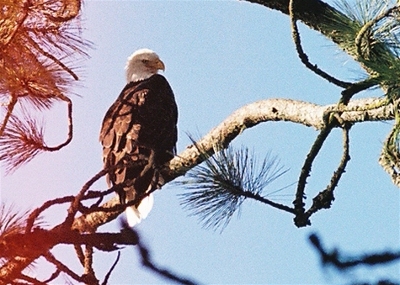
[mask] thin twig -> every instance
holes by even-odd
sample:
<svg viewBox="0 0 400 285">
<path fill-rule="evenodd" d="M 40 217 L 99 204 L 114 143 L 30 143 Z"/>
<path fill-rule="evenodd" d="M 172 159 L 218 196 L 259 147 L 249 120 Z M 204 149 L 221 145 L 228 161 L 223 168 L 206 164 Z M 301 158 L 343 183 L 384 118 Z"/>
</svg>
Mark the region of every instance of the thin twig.
<svg viewBox="0 0 400 285">
<path fill-rule="evenodd" d="M 52 147 L 47 146 L 45 145 L 43 146 L 43 150 L 49 151 L 54 152 L 52 151 L 57 151 L 59 150 L 70 143 L 72 141 L 73 135 L 73 128 L 72 109 L 72 101 L 67 97 L 61 94 L 61 95 L 58 96 L 59 98 L 67 103 L 67 107 L 68 125 L 68 133 L 66 141 L 56 146 Z"/>
<path fill-rule="evenodd" d="M 320 69 L 317 65 L 310 63 L 307 55 L 304 51 L 301 44 L 301 40 L 297 24 L 297 19 L 295 15 L 294 6 L 294 0 L 289 0 L 289 14 L 291 22 L 292 36 L 295 44 L 296 50 L 301 61 L 305 66 L 319 76 L 323 78 L 329 82 L 343 88 L 347 88 L 352 85 L 350 83 L 339 80 Z"/>
<path fill-rule="evenodd" d="M 66 197 L 57 198 L 50 200 L 46 201 L 43 205 L 33 211 L 32 211 L 27 220 L 26 226 L 25 229 L 25 233 L 27 233 L 31 232 L 33 226 L 35 221 L 39 216 L 42 212 L 54 205 L 69 202 L 75 197 L 73 196 L 64 196 Z"/>
<path fill-rule="evenodd" d="M 272 201 L 260 195 L 258 195 L 250 191 L 243 191 L 242 194 L 243 196 L 256 200 L 260 202 L 271 206 L 278 209 L 294 214 L 296 213 L 295 209 L 292 208 L 288 206 L 278 203 Z"/>
<path fill-rule="evenodd" d="M 342 96 L 339 102 L 339 104 L 348 105 L 349 102 L 352 97 L 353 96 L 358 93 L 376 85 L 379 84 L 379 80 L 376 78 L 371 77 L 364 80 L 352 84 L 344 90 L 341 93 Z"/>
<path fill-rule="evenodd" d="M 10 100 L 7 105 L 7 112 L 3 120 L 2 124 L 0 128 L 0 137 L 2 136 L 8 122 L 11 116 L 16 103 L 17 103 L 17 96 L 13 95 L 10 95 Z"/>
<path fill-rule="evenodd" d="M 349 133 L 351 126 L 352 125 L 343 128 L 343 152 L 341 160 L 337 169 L 334 173 L 332 177 L 331 181 L 327 188 L 328 191 L 333 192 L 337 185 L 342 175 L 345 171 L 347 164 L 348 163 L 350 159 L 349 150 L 350 143 L 349 142 Z"/>
<path fill-rule="evenodd" d="M 305 161 L 301 170 L 300 176 L 298 182 L 297 190 L 295 199 L 293 203 L 296 211 L 295 224 L 298 226 L 304 226 L 310 223 L 308 219 L 304 220 L 304 213 L 305 209 L 304 208 L 305 204 L 303 201 L 305 193 L 305 186 L 307 182 L 307 178 L 310 174 L 313 162 L 318 154 L 323 144 L 330 133 L 333 127 L 329 125 L 322 129 L 314 142 L 309 153 L 308 153 Z"/>
<path fill-rule="evenodd" d="M 69 195 L 71 196 L 66 196 L 49 200 L 45 202 L 39 207 L 32 211 L 27 220 L 25 231 L 27 233 L 31 231 L 35 221 L 39 216 L 39 215 L 47 209 L 54 205 L 66 203 L 74 201 L 75 197 L 76 196 Z M 111 189 L 104 191 L 89 191 L 86 196 L 85 194 L 81 200 L 86 200 L 101 197 L 103 197 L 113 192 L 112 187 Z M 94 211 L 98 209 L 94 207 L 92 208 L 91 206 L 90 211 Z"/>
<path fill-rule="evenodd" d="M 102 281 L 102 285 L 107 285 L 112 272 L 115 268 L 119 261 L 120 257 L 120 251 L 118 251 L 116 260 L 115 261 L 108 272 L 107 273 L 105 277 L 103 283 Z"/>
<path fill-rule="evenodd" d="M 21 273 L 19 277 L 19 279 L 29 282 L 31 283 L 23 283 L 26 284 L 43 285 L 47 285 L 47 283 L 39 280 L 35 278 L 28 276 L 22 273 Z M 13 284 L 15 284 L 14 281 Z"/>
<path fill-rule="evenodd" d="M 53 264 L 56 268 L 62 272 L 66 273 L 69 276 L 75 280 L 80 282 L 84 282 L 85 280 L 80 276 L 74 272 L 67 266 L 55 258 L 55 256 L 50 252 L 46 252 L 48 253 L 43 254 L 43 257 L 49 262 Z"/>
<path fill-rule="evenodd" d="M 332 176 L 330 183 L 325 190 L 317 194 L 313 199 L 313 203 L 309 210 L 304 214 L 304 219 L 308 219 L 311 215 L 324 208 L 326 209 L 330 207 L 334 199 L 333 193 L 339 182 L 343 173 L 344 173 L 347 165 L 350 159 L 349 150 L 349 131 L 350 127 L 344 127 L 343 130 L 343 152 L 341 160 L 337 169 Z"/>
<path fill-rule="evenodd" d="M 26 37 L 31 45 L 39 52 L 44 56 L 48 58 L 54 62 L 75 79 L 73 80 L 79 80 L 79 77 L 74 72 L 58 59 L 54 56 L 48 52 L 46 51 L 30 37 Z"/>
<path fill-rule="evenodd" d="M 316 234 L 312 234 L 308 237 L 310 241 L 314 247 L 318 252 L 321 258 L 322 264 L 325 265 L 332 264 L 337 268 L 341 270 L 354 267 L 360 265 L 378 265 L 376 264 L 384 265 L 393 261 L 400 260 L 400 252 L 389 252 L 389 251 L 378 253 L 367 254 L 363 254 L 357 257 L 343 257 L 335 248 L 331 251 L 326 250 L 323 246 L 319 238 Z"/>
<path fill-rule="evenodd" d="M 74 218 L 79 208 L 79 205 L 83 198 L 85 193 L 88 191 L 90 186 L 103 176 L 107 174 L 108 173 L 108 169 L 102 169 L 88 181 L 84 184 L 79 193 L 75 196 L 73 201 L 72 201 L 69 209 L 68 210 L 68 214 L 64 222 L 63 221 L 64 226 L 70 228 L 74 220 Z"/>
<path fill-rule="evenodd" d="M 47 284 L 55 279 L 60 275 L 61 271 L 62 270 L 56 269 L 56 271 L 52 273 L 50 277 L 47 279 L 43 281 L 46 285 Z"/>
</svg>

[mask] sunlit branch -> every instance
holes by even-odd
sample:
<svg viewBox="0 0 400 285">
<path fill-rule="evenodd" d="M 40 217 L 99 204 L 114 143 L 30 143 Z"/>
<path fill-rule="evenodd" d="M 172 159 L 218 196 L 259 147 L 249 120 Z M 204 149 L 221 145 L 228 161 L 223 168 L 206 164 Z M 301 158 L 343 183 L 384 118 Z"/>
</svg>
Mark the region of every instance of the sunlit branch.
<svg viewBox="0 0 400 285">
<path fill-rule="evenodd" d="M 379 159 L 379 163 L 382 167 L 389 175 L 393 183 L 399 187 L 400 187 L 400 159 L 397 149 L 396 151 L 396 146 L 397 146 L 395 142 L 399 133 L 399 128 L 397 123 L 392 128 L 392 129 L 385 141 L 383 145 L 381 153 Z"/>
<path fill-rule="evenodd" d="M 90 280 L 89 284 L 98 284 L 99 282 L 96 277 L 95 274 L 95 272 L 93 268 L 93 247 L 88 245 L 86 245 L 84 255 L 85 256 L 84 261 L 84 277 L 85 275 L 87 279 Z"/>
<path fill-rule="evenodd" d="M 80 9 L 81 5 L 81 1 L 79 0 L 62 0 L 63 4 L 59 6 L 59 10 L 57 11 L 52 11 L 50 12 L 45 10 L 42 12 L 52 20 L 52 21 L 57 22 L 65 22 L 71 20 L 76 17 L 78 16 Z"/>
<path fill-rule="evenodd" d="M 240 134 L 246 129 L 253 127 L 263 122 L 280 121 L 290 122 L 307 126 L 311 126 L 319 130 L 323 129 L 325 125 L 324 118 L 324 114 L 330 110 L 337 110 L 337 104 L 323 106 L 311 103 L 288 99 L 266 99 L 242 107 L 233 113 L 201 139 L 195 143 L 211 156 L 214 152 L 214 146 L 218 145 L 225 147 Z M 348 105 L 341 108 L 341 113 L 340 117 L 343 123 L 355 123 L 369 121 L 378 121 L 393 120 L 394 116 L 394 104 L 389 104 L 385 98 L 370 98 L 366 99 L 359 99 L 350 101 Z M 172 159 L 169 165 L 170 171 L 165 176 L 166 181 L 170 181 L 183 174 L 190 169 L 203 161 L 201 154 L 195 146 L 191 145 L 182 152 Z"/>
<path fill-rule="evenodd" d="M 5 49 L 12 41 L 25 21 L 29 14 L 28 15 L 29 7 L 29 1 L 27 0 L 23 0 L 21 4 L 21 10 L 17 12 L 19 12 L 20 17 L 17 22 L 12 22 L 12 26 L 13 24 L 15 26 L 12 28 L 12 32 L 8 35 L 6 39 L 0 39 L 3 42 L 0 42 L 3 48 Z"/>
<path fill-rule="evenodd" d="M 75 252 L 82 266 L 84 266 L 85 260 L 85 256 L 82 249 L 81 245 L 74 245 Z"/>
</svg>

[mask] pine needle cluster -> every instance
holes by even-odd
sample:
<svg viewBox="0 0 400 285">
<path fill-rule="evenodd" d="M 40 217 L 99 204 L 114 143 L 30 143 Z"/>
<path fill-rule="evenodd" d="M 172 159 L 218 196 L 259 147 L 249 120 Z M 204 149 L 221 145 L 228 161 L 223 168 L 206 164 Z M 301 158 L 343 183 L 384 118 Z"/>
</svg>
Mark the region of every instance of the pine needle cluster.
<svg viewBox="0 0 400 285">
<path fill-rule="evenodd" d="M 22 140 L 17 144 L 21 145 L 37 146 L 36 150 L 32 147 L 29 152 L 16 153 L 18 159 L 6 160 L 11 157 L 6 153 L 8 148 L 0 148 L 0 159 L 6 163 L 9 168 L 15 168 L 22 164 L 22 159 L 28 161 L 42 149 L 45 144 L 42 137 L 43 128 L 33 121 L 31 110 L 43 111 L 52 107 L 54 101 L 62 101 L 71 105 L 68 95 L 74 82 L 80 79 L 72 69 L 76 69 L 76 62 L 87 56 L 85 50 L 91 44 L 81 38 L 79 13 L 81 4 L 79 0 L 18 1 L 4 0 L 1 5 L 0 36 L 0 102 L 2 107 L 0 119 L 0 136 L 2 144 L 16 145 L 16 140 Z M 24 129 L 31 131 L 24 135 L 13 135 Z M 25 116 L 19 116 L 15 110 L 25 109 Z M 21 123 L 23 127 L 16 129 L 16 122 Z M 72 129 L 67 137 L 69 142 L 72 137 Z M 31 144 L 34 136 L 36 144 Z M 69 117 L 72 124 L 71 113 Z M 19 151 L 25 148 L 18 148 Z"/>
<path fill-rule="evenodd" d="M 21 115 L 17 116 L 13 114 L 10 118 L 7 127 L 4 131 L 2 136 L 0 136 L 0 161 L 5 161 L 9 162 L 5 166 L 6 173 L 9 173 L 16 169 L 22 165 L 32 160 L 37 154 L 43 150 L 44 133 L 43 128 L 43 124 L 33 118 L 24 110 Z"/>
<path fill-rule="evenodd" d="M 176 182 L 184 186 L 186 192 L 180 195 L 182 205 L 200 220 L 205 228 L 219 229 L 223 230 L 227 226 L 235 212 L 239 212 L 241 204 L 248 198 L 261 197 L 262 193 L 268 185 L 286 172 L 280 164 L 276 157 L 272 157 L 269 152 L 262 162 L 258 163 L 255 153 L 250 151 L 245 147 L 235 151 L 231 146 L 226 149 L 217 151 L 213 156 L 203 153 L 205 160 L 206 161 L 188 172 L 183 180 Z"/>
</svg>

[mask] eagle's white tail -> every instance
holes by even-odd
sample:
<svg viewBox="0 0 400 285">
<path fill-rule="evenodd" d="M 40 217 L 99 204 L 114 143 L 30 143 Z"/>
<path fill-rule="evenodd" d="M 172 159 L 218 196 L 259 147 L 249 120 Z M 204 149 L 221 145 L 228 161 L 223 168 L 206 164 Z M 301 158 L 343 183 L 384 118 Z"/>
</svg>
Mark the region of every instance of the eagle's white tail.
<svg viewBox="0 0 400 285">
<path fill-rule="evenodd" d="M 132 227 L 141 222 L 141 220 L 145 219 L 148 215 L 152 208 L 154 203 L 154 199 L 153 194 L 149 195 L 143 199 L 137 208 L 135 206 L 127 207 L 125 211 L 127 219 L 128 224 L 131 228 Z"/>
</svg>

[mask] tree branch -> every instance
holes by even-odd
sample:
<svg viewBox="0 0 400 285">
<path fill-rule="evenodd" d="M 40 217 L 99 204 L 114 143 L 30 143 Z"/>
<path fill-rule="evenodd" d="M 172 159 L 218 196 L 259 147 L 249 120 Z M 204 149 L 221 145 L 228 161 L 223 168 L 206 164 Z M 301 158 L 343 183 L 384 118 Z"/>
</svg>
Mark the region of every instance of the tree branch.
<svg viewBox="0 0 400 285">
<path fill-rule="evenodd" d="M 379 253 L 365 254 L 355 257 L 348 256 L 344 256 L 336 249 L 329 251 L 324 248 L 319 238 L 316 234 L 312 234 L 308 237 L 310 241 L 319 254 L 323 265 L 334 265 L 336 268 L 341 270 L 354 267 L 361 265 L 376 265 L 381 264 L 383 265 L 400 259 L 400 251 L 392 252 L 388 251 Z"/>
<path fill-rule="evenodd" d="M 337 104 L 327 105 L 324 106 L 306 102 L 287 99 L 268 99 L 246 105 L 234 112 L 221 123 L 196 143 L 197 147 L 192 144 L 170 161 L 169 168 L 163 173 L 166 183 L 171 181 L 184 174 L 190 169 L 202 162 L 204 158 L 198 150 L 199 146 L 206 153 L 213 154 L 216 145 L 224 148 L 242 132 L 246 129 L 257 125 L 264 122 L 284 121 L 299 124 L 320 130 L 325 126 L 324 115 L 336 108 Z M 367 121 L 377 121 L 392 120 L 394 117 L 393 104 L 387 104 L 385 99 L 369 98 L 367 99 L 360 99 L 349 102 L 348 106 L 343 106 L 341 117 L 342 122 L 352 124 Z M 81 216 L 74 219 L 72 227 L 82 232 L 89 232 L 98 227 L 115 219 L 122 212 L 106 211 L 106 209 L 114 209 L 119 203 L 118 197 L 114 197 L 102 205 L 102 210 L 89 213 Z"/>
<path fill-rule="evenodd" d="M 328 112 L 337 109 L 335 104 L 323 106 L 307 102 L 288 99 L 267 99 L 246 105 L 234 112 L 221 123 L 196 143 L 203 151 L 212 154 L 215 144 L 225 148 L 231 141 L 243 131 L 256 125 L 263 122 L 284 121 L 299 124 L 320 130 L 325 126 L 324 115 Z M 381 121 L 394 119 L 394 104 L 388 104 L 385 99 L 371 98 L 351 101 L 347 106 L 343 106 L 341 117 L 343 123 L 348 123 L 353 124 L 368 121 Z M 167 181 L 170 181 L 183 174 L 188 170 L 201 162 L 201 156 L 198 149 L 192 145 L 172 159 L 169 166 L 170 170 Z"/>
</svg>

